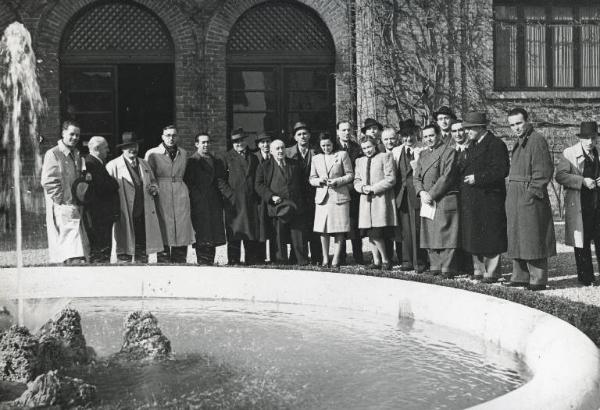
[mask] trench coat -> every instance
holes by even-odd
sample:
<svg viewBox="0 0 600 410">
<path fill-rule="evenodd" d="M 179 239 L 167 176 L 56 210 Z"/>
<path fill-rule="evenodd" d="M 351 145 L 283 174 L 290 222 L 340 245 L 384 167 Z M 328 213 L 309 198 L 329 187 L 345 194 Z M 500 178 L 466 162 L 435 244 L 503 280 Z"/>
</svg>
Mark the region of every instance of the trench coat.
<svg viewBox="0 0 600 410">
<path fill-rule="evenodd" d="M 226 173 L 217 179 L 218 186 L 225 203 L 225 216 L 227 236 L 231 240 L 241 240 L 258 241 L 260 238 L 258 210 L 260 199 L 256 193 L 254 187 L 256 172 L 259 162 L 257 156 L 249 152 L 244 156 L 232 149 L 223 156 L 223 161 Z"/>
<path fill-rule="evenodd" d="M 355 190 L 360 193 L 359 216 L 358 227 L 361 229 L 367 229 L 376 227 L 397 226 L 398 222 L 393 188 L 396 182 L 395 168 L 392 155 L 387 153 L 378 153 L 372 157 L 370 169 L 370 179 L 369 184 L 367 184 L 367 157 L 361 157 L 356 160 L 354 183 Z M 370 201 L 367 195 L 362 194 L 365 185 L 371 185 L 374 193 Z"/>
<path fill-rule="evenodd" d="M 456 160 L 456 152 L 452 146 L 441 141 L 433 150 L 426 150 L 421 152 L 413 182 L 417 195 L 422 191 L 427 191 L 436 203 L 436 211 L 433 220 L 421 217 L 420 234 L 420 248 L 435 249 L 453 249 L 459 246 L 459 224 L 457 171 Z"/>
<path fill-rule="evenodd" d="M 536 132 L 530 125 L 523 137 L 519 138 L 513 146 L 506 202 L 508 247 L 507 253 L 509 258 L 526 260 L 542 259 L 556 255 L 556 245 L 552 213 L 547 187 L 553 175 L 553 161 L 546 141 L 542 135 Z"/>
<path fill-rule="evenodd" d="M 226 241 L 224 225 L 223 204 L 221 194 L 218 188 L 217 182 L 217 178 L 223 178 L 225 170 L 221 160 L 211 155 L 208 156 L 212 159 L 212 164 L 206 159 L 196 152 L 188 160 L 184 177 L 184 181 L 188 187 L 191 206 L 191 218 L 196 237 L 196 244 L 210 244 L 216 246 L 223 245 Z"/>
<path fill-rule="evenodd" d="M 583 175 L 585 158 L 581 142 L 565 149 L 560 159 L 557 169 L 555 178 L 558 183 L 564 186 L 565 190 L 564 195 L 565 217 L 565 245 L 581 248 L 584 248 L 584 231 L 581 200 L 581 190 L 584 179 Z"/>
<path fill-rule="evenodd" d="M 106 168 L 108 172 L 119 184 L 120 215 L 113 228 L 113 238 L 117 254 L 135 255 L 135 235 L 132 217 L 135 193 L 135 187 L 130 173 L 125 162 L 125 157 L 121 155 L 107 163 Z M 144 215 L 146 239 L 146 254 L 159 252 L 164 250 L 164 245 L 156 208 L 155 197 L 149 193 L 148 188 L 151 183 L 156 184 L 156 180 L 151 168 L 145 160 L 138 158 L 139 169 L 143 185 L 144 205 Z"/>
<path fill-rule="evenodd" d="M 259 199 L 258 210 L 258 221 L 259 241 L 264 242 L 269 239 L 274 239 L 275 235 L 275 230 L 272 219 L 268 215 L 267 202 L 263 201 Z M 257 170 L 263 162 L 270 160 L 263 157 L 260 151 L 254 152 L 254 154 L 258 160 Z M 255 186 L 255 191 L 258 195 L 258 193 Z M 256 181 L 256 175 L 255 177 L 255 183 Z"/>
<path fill-rule="evenodd" d="M 82 172 L 85 168 L 82 158 L 77 150 L 73 151 L 74 158 L 70 159 L 69 155 L 70 151 L 60 139 L 58 145 L 48 150 L 45 154 L 41 174 L 41 183 L 45 194 L 46 218 L 49 258 L 49 263 L 61 263 L 70 258 L 89 257 L 89 242 L 85 230 L 82 217 L 83 208 L 73 203 L 71 188 L 76 179 L 80 177 Z"/>
<path fill-rule="evenodd" d="M 472 254 L 479 255 L 495 255 L 505 252 L 507 248 L 506 221 L 506 213 L 504 205 L 506 198 L 506 186 L 505 179 L 510 168 L 508 150 L 503 141 L 488 131 L 479 142 L 473 141 L 466 151 L 466 159 L 462 162 L 460 177 L 460 211 L 461 239 L 462 249 Z M 471 185 L 462 182 L 466 175 L 474 175 L 475 183 Z"/>
<path fill-rule="evenodd" d="M 179 147 L 174 160 L 171 159 L 164 145 L 160 144 L 159 146 L 152 148 L 146 152 L 145 159 L 151 167 L 158 182 L 159 192 L 157 200 L 159 220 L 163 237 L 163 241 L 166 246 L 186 246 L 194 242 L 194 234 L 191 222 L 189 196 L 189 191 L 183 180 L 187 159 L 187 152 Z"/>
</svg>

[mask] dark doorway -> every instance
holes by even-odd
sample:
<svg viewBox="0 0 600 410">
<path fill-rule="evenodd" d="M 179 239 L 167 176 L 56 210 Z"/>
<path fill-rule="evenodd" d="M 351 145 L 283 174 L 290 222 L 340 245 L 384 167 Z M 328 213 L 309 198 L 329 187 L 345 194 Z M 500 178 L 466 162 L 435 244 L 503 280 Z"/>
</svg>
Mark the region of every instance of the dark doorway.
<svg viewBox="0 0 600 410">
<path fill-rule="evenodd" d="M 63 66 L 61 74 L 61 119 L 74 119 L 80 123 L 82 130 L 82 146 L 85 147 L 90 137 L 94 135 L 104 136 L 111 146 L 111 151 L 115 154 L 115 147 L 121 140 L 122 133 L 126 131 L 134 131 L 137 137 L 144 140 L 141 149 L 142 153 L 159 142 L 162 128 L 174 122 L 174 76 L 172 64 L 120 64 L 99 66 L 81 65 Z"/>
</svg>

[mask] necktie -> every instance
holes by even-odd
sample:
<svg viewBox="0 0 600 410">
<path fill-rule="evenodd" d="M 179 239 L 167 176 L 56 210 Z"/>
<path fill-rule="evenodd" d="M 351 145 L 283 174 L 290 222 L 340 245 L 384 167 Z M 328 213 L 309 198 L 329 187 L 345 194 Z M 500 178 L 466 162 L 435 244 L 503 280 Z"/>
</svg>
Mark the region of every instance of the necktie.
<svg viewBox="0 0 600 410">
<path fill-rule="evenodd" d="M 131 162 L 131 164 L 132 168 L 137 169 L 138 165 L 136 158 L 135 160 L 134 158 Z"/>
<path fill-rule="evenodd" d="M 408 147 L 406 149 L 407 156 L 410 160 L 414 160 L 413 159 L 412 149 Z"/>
</svg>

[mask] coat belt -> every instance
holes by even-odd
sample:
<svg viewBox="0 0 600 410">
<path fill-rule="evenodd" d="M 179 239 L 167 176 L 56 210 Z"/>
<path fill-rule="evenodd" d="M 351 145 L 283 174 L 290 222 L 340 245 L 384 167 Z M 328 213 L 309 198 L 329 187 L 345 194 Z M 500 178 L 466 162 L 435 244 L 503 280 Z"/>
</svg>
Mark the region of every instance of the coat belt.
<svg viewBox="0 0 600 410">
<path fill-rule="evenodd" d="M 183 182 L 183 178 L 179 177 L 158 177 L 158 180 L 161 181 L 182 182 Z"/>
<path fill-rule="evenodd" d="M 517 182 L 530 182 L 531 180 L 531 176 L 512 175 L 509 175 L 509 183 L 510 181 Z"/>
</svg>

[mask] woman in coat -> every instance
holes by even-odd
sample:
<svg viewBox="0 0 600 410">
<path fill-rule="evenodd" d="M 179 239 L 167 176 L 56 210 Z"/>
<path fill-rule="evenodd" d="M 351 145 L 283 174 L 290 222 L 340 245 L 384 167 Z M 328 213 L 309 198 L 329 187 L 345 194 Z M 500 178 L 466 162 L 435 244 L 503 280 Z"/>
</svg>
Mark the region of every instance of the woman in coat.
<svg viewBox="0 0 600 410">
<path fill-rule="evenodd" d="M 335 139 L 329 133 L 322 133 L 319 137 L 319 144 L 323 153 L 315 156 L 311 162 L 311 169 L 309 181 L 311 185 L 316 187 L 315 202 L 316 206 L 313 231 L 320 233 L 323 258 L 322 266 L 327 266 L 329 262 L 329 254 L 330 236 L 334 236 L 335 243 L 333 259 L 331 265 L 333 267 L 339 267 L 342 245 L 346 233 L 350 231 L 350 185 L 354 177 L 350 156 L 344 151 L 338 151 Z"/>
<path fill-rule="evenodd" d="M 366 136 L 361 141 L 361 147 L 365 156 L 356 160 L 354 187 L 357 192 L 361 194 L 359 208 L 359 228 L 367 230 L 373 256 L 373 264 L 370 268 L 382 268 L 390 271 L 392 266 L 388 258 L 385 246 L 385 239 L 393 234 L 393 230 L 385 229 L 397 225 L 396 207 L 393 189 L 396 181 L 394 164 L 392 154 L 377 152 L 377 141 L 372 137 Z"/>
<path fill-rule="evenodd" d="M 422 207 L 426 205 L 435 206 L 435 211 L 433 219 L 421 217 L 420 234 L 420 243 L 421 247 L 428 250 L 430 261 L 430 273 L 435 274 L 441 274 L 449 278 L 454 276 L 456 270 L 454 257 L 458 242 L 459 225 L 457 173 L 456 160 L 456 152 L 451 144 L 445 144 L 442 139 L 441 132 L 437 124 L 431 124 L 424 127 L 422 131 L 423 140 L 429 148 L 421 153 L 417 166 L 414 182 L 415 191 L 420 198 Z"/>
</svg>

